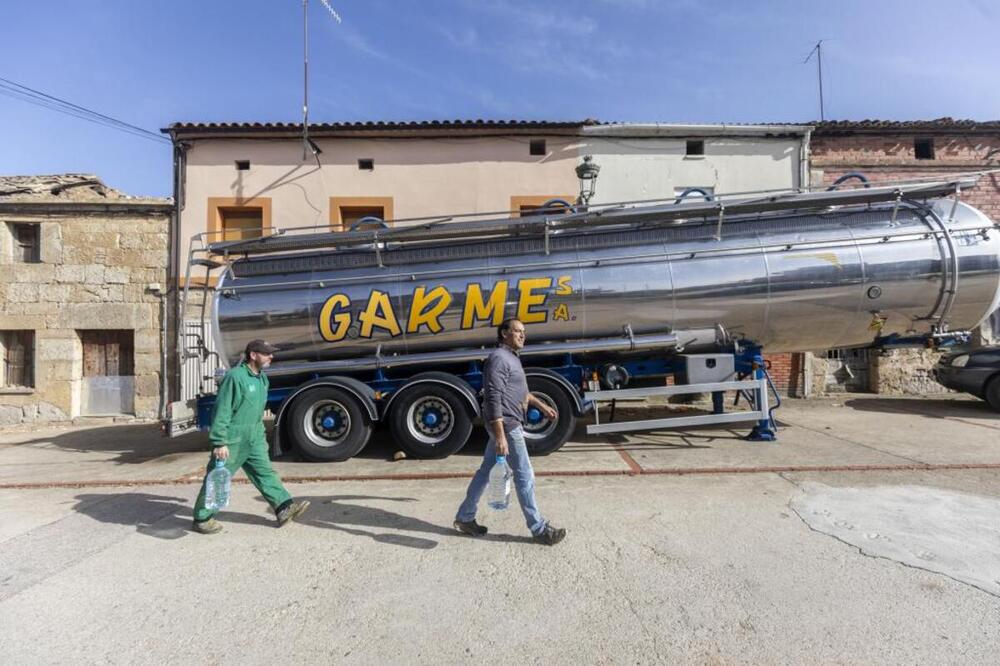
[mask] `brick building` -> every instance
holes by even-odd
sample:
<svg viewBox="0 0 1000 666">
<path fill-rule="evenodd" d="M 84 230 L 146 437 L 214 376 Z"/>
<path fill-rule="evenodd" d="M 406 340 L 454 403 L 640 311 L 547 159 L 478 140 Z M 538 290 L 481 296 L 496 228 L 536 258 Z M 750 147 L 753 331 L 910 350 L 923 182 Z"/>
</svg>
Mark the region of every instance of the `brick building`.
<svg viewBox="0 0 1000 666">
<path fill-rule="evenodd" d="M 1000 168 L 1000 121 L 981 122 L 942 118 L 929 121 L 833 121 L 816 123 L 811 140 L 811 180 L 813 185 L 828 185 L 847 173 L 858 172 L 873 182 L 925 179 L 946 179 L 959 174 Z M 866 350 L 832 350 L 816 357 L 812 365 L 813 389 L 819 391 L 846 388 L 853 390 L 869 390 L 879 393 L 918 393 L 943 390 L 926 374 L 936 361 L 936 353 L 916 350 L 905 350 L 880 353 Z M 986 173 L 974 188 L 961 193 L 961 198 L 982 211 L 994 220 L 1000 220 L 1000 173 Z M 992 325 L 985 325 L 980 342 L 992 341 L 995 337 Z"/>
<path fill-rule="evenodd" d="M 163 372 L 166 303 L 162 301 L 167 282 L 168 244 L 172 204 L 169 200 L 126 197 L 90 175 L 0 177 L 0 426 L 29 422 L 66 421 L 82 416 L 130 416 L 156 419 L 160 409 Z"/>
</svg>

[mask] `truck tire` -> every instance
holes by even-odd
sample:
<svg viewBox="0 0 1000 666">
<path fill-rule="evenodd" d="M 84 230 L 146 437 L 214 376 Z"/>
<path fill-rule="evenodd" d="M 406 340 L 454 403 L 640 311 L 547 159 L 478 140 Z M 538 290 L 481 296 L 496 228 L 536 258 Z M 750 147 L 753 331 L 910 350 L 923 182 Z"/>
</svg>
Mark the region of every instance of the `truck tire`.
<svg viewBox="0 0 1000 666">
<path fill-rule="evenodd" d="M 573 433 L 576 426 L 576 417 L 574 413 L 574 402 L 563 387 L 554 380 L 532 375 L 528 380 L 529 391 L 555 409 L 557 413 L 556 419 L 551 421 L 543 416 L 536 408 L 529 406 L 524 423 L 523 430 L 529 454 L 533 456 L 544 456 L 558 450 Z"/>
<path fill-rule="evenodd" d="M 454 390 L 446 386 L 431 384 L 421 384 L 408 389 L 404 388 L 401 393 L 393 402 L 389 420 L 390 430 L 396 443 L 414 457 L 424 459 L 444 458 L 458 451 L 466 444 L 472 431 L 472 416 L 464 399 Z"/>
<path fill-rule="evenodd" d="M 985 386 L 983 396 L 993 410 L 1000 412 L 1000 375 L 999 375 L 989 379 Z"/>
<path fill-rule="evenodd" d="M 374 426 L 357 398 L 349 392 L 336 387 L 322 386 L 307 391 L 295 399 L 291 409 L 288 430 L 293 444 L 303 458 L 319 462 L 339 462 L 347 460 L 361 451 L 370 439 Z"/>
</svg>

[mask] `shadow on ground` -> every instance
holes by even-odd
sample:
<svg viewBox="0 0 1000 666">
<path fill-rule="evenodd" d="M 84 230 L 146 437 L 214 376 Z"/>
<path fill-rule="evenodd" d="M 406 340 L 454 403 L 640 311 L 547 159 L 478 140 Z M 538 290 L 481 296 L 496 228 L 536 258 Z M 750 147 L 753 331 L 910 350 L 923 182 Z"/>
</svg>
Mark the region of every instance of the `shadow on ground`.
<svg viewBox="0 0 1000 666">
<path fill-rule="evenodd" d="M 119 464 L 136 464 L 150 462 L 167 463 L 187 453 L 209 450 L 207 435 L 203 433 L 194 433 L 173 439 L 163 436 L 157 424 L 140 424 L 87 428 L 33 439 L 22 442 L 17 446 L 48 444 L 69 451 L 96 453 L 108 453 L 117 455 L 110 461 Z"/>
<path fill-rule="evenodd" d="M 986 402 L 978 400 L 899 398 L 858 398 L 845 401 L 844 406 L 860 411 L 883 413 L 900 413 L 940 419 L 951 417 L 988 419 L 1000 422 L 1000 414 L 993 410 Z"/>
<path fill-rule="evenodd" d="M 472 538 L 458 533 L 450 526 L 444 526 L 382 508 L 354 503 L 359 500 L 368 502 L 419 503 L 418 499 L 406 497 L 385 497 L 358 495 L 340 495 L 336 496 L 297 496 L 296 500 L 307 500 L 311 502 L 310 510 L 300 518 L 299 522 L 312 527 L 332 529 L 353 535 L 367 537 L 377 542 L 419 549 L 431 549 L 438 545 L 438 541 L 401 533 L 410 532 L 464 539 Z M 485 541 L 513 542 L 531 542 L 531 536 L 521 536 L 497 534 L 486 536 Z"/>
<path fill-rule="evenodd" d="M 425 550 L 435 548 L 439 541 L 409 533 L 457 538 L 471 538 L 459 534 L 449 526 L 440 525 L 381 507 L 356 503 L 360 501 L 418 506 L 419 501 L 414 498 L 385 497 L 361 495 L 338 495 L 334 496 L 306 495 L 295 498 L 311 502 L 310 509 L 297 521 L 300 527 L 329 529 L 391 545 Z M 74 510 L 99 522 L 118 525 L 134 526 L 140 534 L 171 541 L 191 534 L 191 500 L 187 498 L 138 493 L 88 493 L 77 495 Z M 225 510 L 219 512 L 218 519 L 225 524 L 244 524 L 275 529 L 277 524 L 269 509 L 264 509 L 259 515 Z M 504 542 L 531 542 L 530 536 L 490 535 L 484 540 Z M 263 504 L 263 497 L 257 500 Z"/>
</svg>

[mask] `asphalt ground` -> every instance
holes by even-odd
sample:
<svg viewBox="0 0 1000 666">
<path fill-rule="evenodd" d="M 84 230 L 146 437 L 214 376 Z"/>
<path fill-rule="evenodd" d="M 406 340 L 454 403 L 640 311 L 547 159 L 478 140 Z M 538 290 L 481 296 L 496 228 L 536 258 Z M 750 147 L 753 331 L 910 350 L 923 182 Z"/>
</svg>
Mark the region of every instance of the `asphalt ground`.
<svg viewBox="0 0 1000 666">
<path fill-rule="evenodd" d="M 358 457 L 342 464 L 276 461 L 292 493 L 313 503 L 302 522 L 280 529 L 252 487 L 237 485 L 220 535 L 204 536 L 189 532 L 190 512 L 207 456 L 203 434 L 165 441 L 150 424 L 11 430 L 0 433 L 0 663 L 444 663 L 504 659 L 542 663 L 995 663 L 1000 626 L 1000 418 L 980 402 L 963 398 L 905 399 L 846 396 L 835 400 L 787 401 L 779 413 L 779 442 L 746 443 L 739 428 L 597 437 L 579 434 L 559 452 L 535 459 L 539 504 L 547 517 L 570 532 L 564 542 L 551 548 L 532 543 L 516 506 L 504 513 L 480 512 L 491 534 L 480 540 L 455 533 L 450 524 L 483 448 L 481 434 L 462 452 L 443 461 L 391 460 L 395 447 L 383 433 Z"/>
</svg>

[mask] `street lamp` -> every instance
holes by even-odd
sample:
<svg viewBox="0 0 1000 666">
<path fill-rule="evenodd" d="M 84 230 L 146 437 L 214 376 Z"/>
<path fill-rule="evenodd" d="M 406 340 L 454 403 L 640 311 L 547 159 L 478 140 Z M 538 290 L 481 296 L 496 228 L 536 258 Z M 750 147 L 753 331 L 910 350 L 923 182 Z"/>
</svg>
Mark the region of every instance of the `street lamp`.
<svg viewBox="0 0 1000 666">
<path fill-rule="evenodd" d="M 600 170 L 600 166 L 593 162 L 593 155 L 584 155 L 582 163 L 577 166 L 575 170 L 580 183 L 580 191 L 578 202 L 586 206 L 594 195 L 596 191 L 596 181 Z"/>
</svg>

